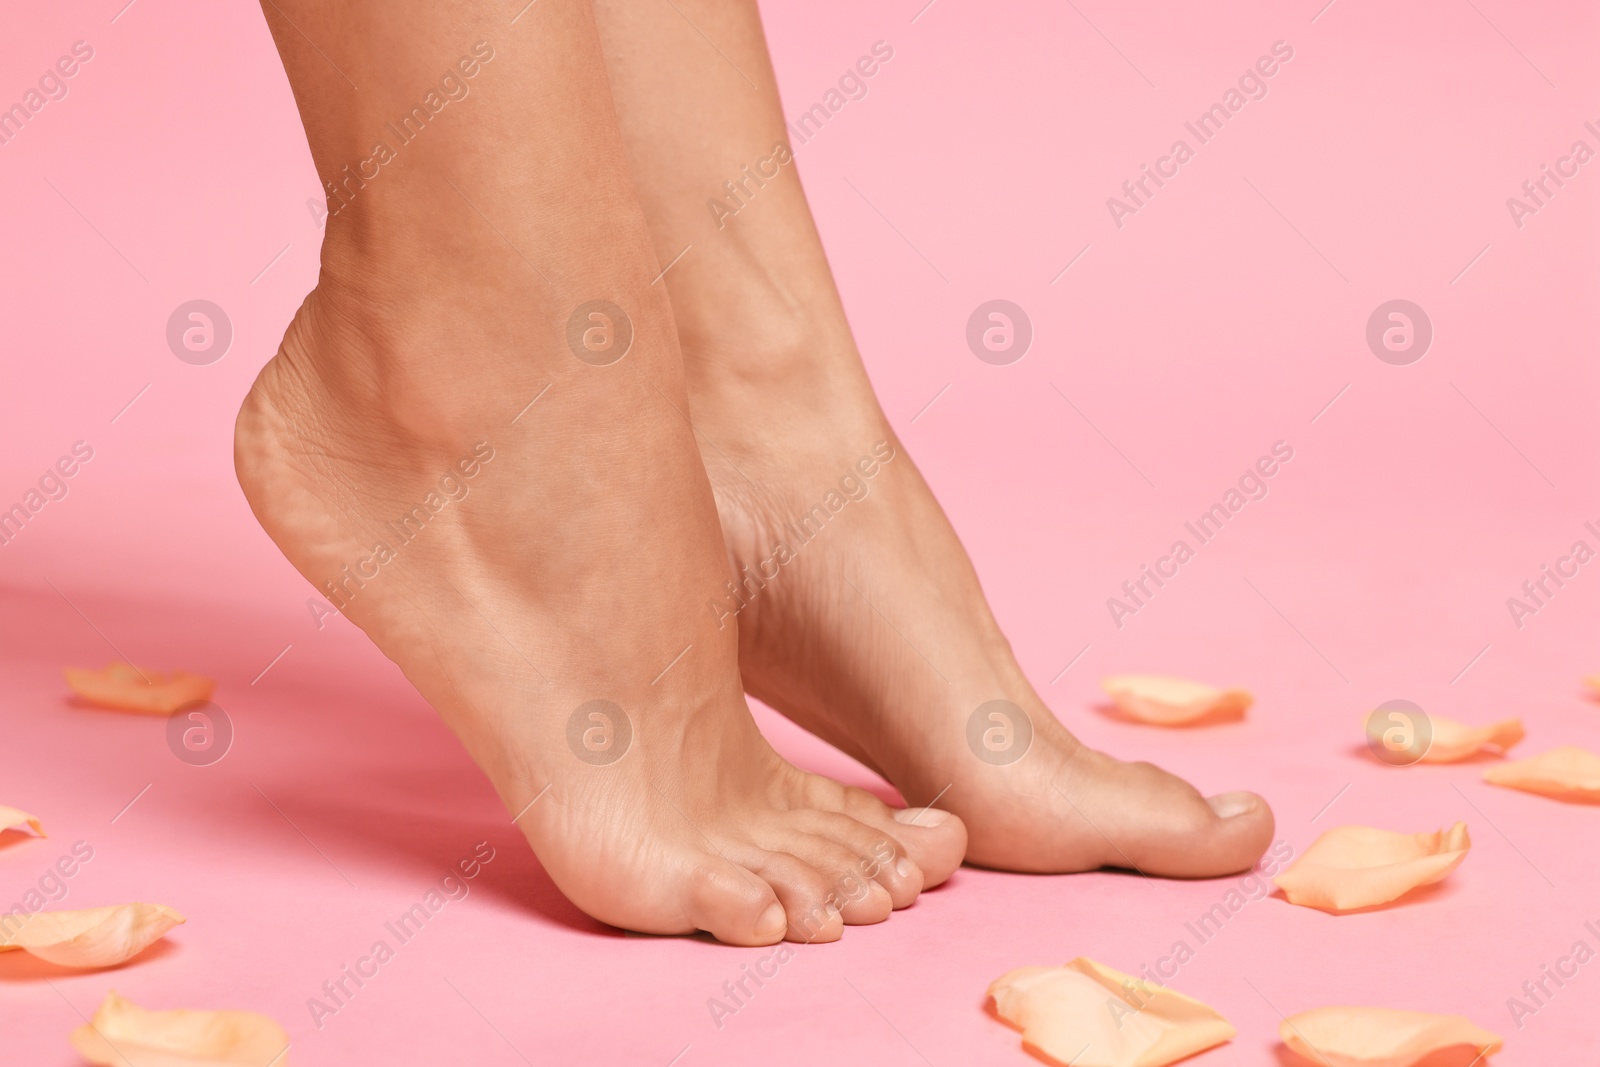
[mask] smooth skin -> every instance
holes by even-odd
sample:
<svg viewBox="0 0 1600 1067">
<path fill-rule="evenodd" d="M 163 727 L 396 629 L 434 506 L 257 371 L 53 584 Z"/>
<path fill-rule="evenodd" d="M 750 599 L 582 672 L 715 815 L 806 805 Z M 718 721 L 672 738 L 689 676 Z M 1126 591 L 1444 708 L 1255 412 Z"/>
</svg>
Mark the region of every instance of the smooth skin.
<svg viewBox="0 0 1600 1067">
<path fill-rule="evenodd" d="M 265 10 L 304 120 L 316 169 L 332 191 L 319 280 L 245 400 L 236 425 L 236 472 L 257 518 L 293 564 L 397 663 L 484 769 L 556 884 L 587 914 L 613 925 L 662 935 L 704 930 L 733 945 L 836 940 L 845 924 L 879 922 L 952 873 L 967 843 L 960 819 L 941 811 L 895 811 L 870 794 L 794 768 L 756 730 L 739 681 L 736 628 L 717 628 L 702 606 L 726 576 L 726 558 L 710 484 L 695 445 L 672 312 L 624 156 L 591 10 L 586 3 L 541 3 L 511 27 L 503 4 L 426 0 L 265 0 Z M 624 308 L 633 336 L 624 358 L 603 366 L 577 357 L 566 330 L 575 308 L 597 298 Z M 478 43 L 488 42 L 467 96 L 448 104 L 406 145 L 388 130 Z M 373 156 L 374 140 L 392 142 L 389 162 L 344 169 Z M 616 706 L 599 720 L 582 710 L 596 700 Z"/>
<path fill-rule="evenodd" d="M 1206 799 L 1183 781 L 1148 764 L 1122 762 L 1084 747 L 1062 726 L 1025 677 L 983 596 L 974 568 L 937 502 L 883 415 L 855 345 L 794 164 L 759 186 L 745 176 L 789 136 L 754 0 L 595 1 L 595 8 L 624 142 L 659 258 L 666 261 L 692 245 L 666 276 L 682 349 L 690 403 L 735 573 L 761 572 L 780 542 L 793 542 L 792 522 L 807 513 L 879 441 L 890 441 L 898 455 L 875 476 L 866 502 L 849 505 L 739 610 L 740 662 L 748 692 L 885 776 L 911 801 L 957 812 L 969 831 L 968 862 L 1017 871 L 1066 872 L 1114 865 L 1182 878 L 1244 871 L 1268 848 L 1275 824 L 1261 797 L 1240 791 Z M 1017 762 L 999 766 L 976 758 L 966 741 L 968 720 L 980 705 L 999 698 L 1022 707 L 1035 730 L 1031 749 Z M 744 203 L 731 218 L 708 208 L 731 180 Z"/>
<path fill-rule="evenodd" d="M 786 136 L 757 12 L 751 3 L 542 1 L 519 14 L 481 0 L 263 0 L 330 204 L 320 279 L 240 409 L 235 465 L 251 508 L 293 565 L 397 663 L 483 767 L 558 887 L 595 919 L 647 933 L 706 931 L 731 944 L 834 940 L 846 925 L 881 921 L 948 877 L 961 860 L 1029 872 L 1083 870 L 1109 864 L 1182 877 L 1246 869 L 1271 839 L 1271 812 L 1251 793 L 1210 799 L 1147 764 L 1123 764 L 1078 745 L 1031 690 L 991 615 L 959 541 L 876 405 L 792 164 L 719 230 L 704 202 Z M 783 529 L 880 442 L 891 451 L 867 499 L 825 530 L 735 615 L 709 610 L 743 566 L 770 557 Z M 746 690 L 882 773 L 920 807 L 902 810 L 783 762 L 753 725 Z M 976 759 L 964 740 L 972 708 L 1001 696 L 1025 708 L 1036 734 L 1027 755 L 1007 767 Z M 578 308 L 600 299 L 621 308 L 632 342 L 615 362 L 583 357 L 568 328 Z M 463 88 L 404 144 L 393 129 L 448 73 Z"/>
</svg>

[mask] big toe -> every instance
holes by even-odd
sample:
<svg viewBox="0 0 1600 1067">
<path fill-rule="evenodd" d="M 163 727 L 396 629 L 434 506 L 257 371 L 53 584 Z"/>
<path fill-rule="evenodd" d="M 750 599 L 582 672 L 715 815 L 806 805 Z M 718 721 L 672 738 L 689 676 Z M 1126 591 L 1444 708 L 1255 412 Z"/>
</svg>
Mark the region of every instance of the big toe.
<svg viewBox="0 0 1600 1067">
<path fill-rule="evenodd" d="M 1181 878 L 1215 877 L 1245 871 L 1254 865 L 1270 845 L 1275 825 L 1273 814 L 1265 799 L 1251 792 L 1230 792 L 1206 798 L 1185 781 L 1146 764 L 1126 766 L 1138 769 L 1135 776 L 1147 780 L 1141 796 L 1128 798 L 1124 841 L 1116 842 L 1135 866 L 1146 873 Z"/>
<path fill-rule="evenodd" d="M 924 890 L 942 884 L 962 863 L 968 844 L 967 830 L 961 819 L 953 813 L 932 807 L 894 809 L 888 827 L 922 871 Z"/>
</svg>

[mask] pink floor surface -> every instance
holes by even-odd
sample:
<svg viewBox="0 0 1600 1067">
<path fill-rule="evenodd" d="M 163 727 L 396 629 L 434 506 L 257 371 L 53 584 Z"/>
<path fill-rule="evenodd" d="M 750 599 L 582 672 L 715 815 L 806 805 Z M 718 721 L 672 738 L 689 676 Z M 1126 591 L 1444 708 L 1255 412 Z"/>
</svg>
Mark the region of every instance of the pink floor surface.
<svg viewBox="0 0 1600 1067">
<path fill-rule="evenodd" d="M 800 952 L 733 1014 L 716 1020 L 707 1003 L 765 954 L 694 939 L 633 938 L 590 921 L 559 896 L 462 750 L 387 662 L 341 619 L 315 625 L 304 586 L 254 524 L 230 474 L 232 413 L 314 276 L 320 233 L 306 202 L 320 195 L 287 87 L 259 13 L 247 2 L 78 0 L 11 12 L 0 46 L 0 104 L 10 104 L 81 39 L 94 55 L 0 152 L 5 360 L 0 397 L 0 508 L 18 501 L 79 440 L 94 456 L 0 553 L 0 801 L 42 816 L 48 840 L 0 839 L 0 901 L 19 900 L 77 840 L 94 848 L 59 908 L 143 899 L 176 905 L 190 921 L 130 965 L 85 974 L 0 954 L 0 1063 L 78 1063 L 65 1038 L 111 987 L 147 1006 L 253 1008 L 287 1025 L 293 1064 L 744 1063 L 1027 1064 L 1016 1034 L 984 1012 L 984 986 L 1007 968 L 1086 955 L 1131 972 L 1186 942 L 1195 955 L 1170 982 L 1222 1010 L 1240 1035 L 1196 1064 L 1283 1064 L 1278 1014 L 1349 1002 L 1464 1014 L 1507 1037 L 1503 1066 L 1588 1062 L 1599 1052 L 1600 963 L 1589 964 L 1517 1020 L 1507 1002 L 1600 924 L 1600 811 L 1486 786 L 1481 763 L 1393 770 L 1364 754 L 1361 717 L 1391 697 L 1467 721 L 1522 715 L 1528 755 L 1565 743 L 1600 749 L 1600 709 L 1580 681 L 1599 670 L 1600 563 L 1591 563 L 1520 621 L 1506 603 L 1580 539 L 1598 547 L 1595 283 L 1600 162 L 1576 163 L 1573 142 L 1600 149 L 1595 9 L 1574 3 L 1320 1 L 1228 5 L 980 5 L 955 0 L 765 5 L 788 115 L 799 117 L 880 40 L 894 55 L 798 152 L 799 165 L 884 406 L 960 529 L 1023 663 L 1064 720 L 1091 744 L 1169 766 L 1209 792 L 1248 786 L 1271 798 L 1281 840 L 1298 851 L 1339 823 L 1427 831 L 1464 819 L 1477 844 L 1445 884 L 1387 909 L 1336 918 L 1270 898 L 1250 901 L 1202 944 L 1187 925 L 1226 897 L 1236 879 L 1176 884 L 1123 873 L 1035 878 L 968 869 L 888 923 Z M 161 720 L 89 709 L 66 698 L 60 669 L 118 658 L 211 673 L 237 734 L 225 760 L 199 768 L 172 758 Z M 1156 670 L 1252 687 L 1259 699 L 1246 722 L 1178 732 L 1115 721 L 1097 709 L 1099 676 Z M 1110 599 L 1279 440 L 1294 458 L 1137 613 L 1115 623 Z M 315 1019 L 307 1003 L 483 840 L 495 859 L 334 1014 Z M 223 306 L 235 332 L 225 359 L 200 367 L 174 359 L 164 335 L 173 308 L 198 297 Z M 964 341 L 968 314 L 994 297 L 1020 304 L 1033 324 L 1031 349 L 1008 366 L 979 361 Z M 1364 336 L 1373 309 L 1399 297 L 1425 308 L 1434 338 L 1420 362 L 1383 363 Z M 1206 144 L 1185 129 L 1280 40 L 1294 52 Z M 771 738 L 798 763 L 870 786 L 872 775 L 760 708 Z M 1183 138 L 1195 153 L 1119 226 L 1106 202 Z M 1568 172 L 1535 206 L 1521 189 L 1545 164 Z M 503 54 L 538 23 L 509 0 Z"/>
</svg>

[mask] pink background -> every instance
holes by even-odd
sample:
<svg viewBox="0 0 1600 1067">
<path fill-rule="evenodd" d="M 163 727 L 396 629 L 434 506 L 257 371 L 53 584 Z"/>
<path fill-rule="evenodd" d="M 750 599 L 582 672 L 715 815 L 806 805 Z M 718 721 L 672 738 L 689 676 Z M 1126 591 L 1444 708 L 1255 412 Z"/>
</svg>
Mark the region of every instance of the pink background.
<svg viewBox="0 0 1600 1067">
<path fill-rule="evenodd" d="M 1391 909 L 1337 918 L 1272 899 L 1249 904 L 1172 981 L 1225 1013 L 1241 1034 L 1197 1064 L 1277 1064 L 1277 1013 L 1352 1002 L 1461 1013 L 1506 1036 L 1505 1066 L 1578 1062 L 1599 1052 L 1600 962 L 1591 963 L 1518 1031 L 1505 1003 L 1598 920 L 1597 811 L 1483 785 L 1480 764 L 1392 770 L 1363 754 L 1361 716 L 1390 697 L 1468 721 L 1524 716 L 1526 756 L 1568 742 L 1600 750 L 1600 711 L 1579 680 L 1597 671 L 1598 561 L 1518 630 L 1504 602 L 1597 521 L 1596 160 L 1518 230 L 1504 201 L 1600 121 L 1592 5 L 1305 3 L 1016 5 L 769 3 L 765 8 L 788 114 L 798 115 L 879 39 L 895 56 L 798 156 L 853 322 L 886 408 L 961 531 L 1024 664 L 1066 722 L 1090 743 L 1183 772 L 1207 792 L 1242 786 L 1266 793 L 1293 848 L 1344 822 L 1419 832 L 1466 820 L 1477 844 L 1464 866 L 1441 888 Z M 1008 968 L 1087 955 L 1130 972 L 1162 955 L 1233 882 L 1152 882 L 1124 873 L 1032 878 L 967 869 L 890 922 L 799 953 L 740 1013 L 715 1027 L 705 1001 L 761 954 L 696 940 L 630 938 L 585 919 L 556 893 L 470 761 L 393 668 L 341 619 L 314 626 L 304 585 L 254 524 L 230 472 L 232 414 L 315 275 L 319 233 L 305 202 L 320 195 L 290 95 L 260 14 L 250 3 L 144 0 L 98 0 L 22 7 L 0 40 L 0 102 L 17 98 L 77 39 L 96 57 L 0 154 L 1 300 L 7 356 L 0 385 L 0 506 L 9 506 L 80 438 L 96 456 L 0 555 L 0 801 L 38 813 L 52 837 L 0 844 L 0 901 L 17 900 L 76 839 L 95 848 L 61 908 L 143 899 L 176 905 L 190 920 L 138 961 L 114 972 L 72 974 L 11 953 L 0 957 L 0 1061 L 75 1064 L 65 1036 L 111 987 L 147 1006 L 254 1008 L 288 1026 L 294 1064 L 593 1062 L 1023 1064 L 1018 1036 L 983 1012 L 984 986 Z M 238 737 L 222 763 L 197 769 L 171 757 L 160 720 L 92 710 L 68 702 L 59 670 L 114 659 L 112 645 L 140 664 L 211 673 Z M 1252 687 L 1259 700 L 1245 723 L 1173 733 L 1113 721 L 1095 710 L 1104 673 L 1163 671 Z M 1279 439 L 1295 458 L 1145 609 L 1118 630 L 1104 603 Z M 482 875 L 319 1031 L 304 1003 L 483 839 L 498 851 Z M 1104 204 L 1279 39 L 1296 53 L 1249 105 L 1120 230 Z M 172 308 L 199 296 L 223 305 L 236 329 L 227 358 L 204 368 L 178 362 L 163 340 Z M 1431 351 L 1407 368 L 1380 363 L 1363 341 L 1368 314 L 1397 296 L 1422 304 L 1436 329 Z M 991 367 L 965 348 L 966 316 L 996 296 L 1024 306 L 1036 337 L 1020 363 Z M 761 709 L 763 726 L 798 763 L 867 784 L 870 774 Z"/>
</svg>

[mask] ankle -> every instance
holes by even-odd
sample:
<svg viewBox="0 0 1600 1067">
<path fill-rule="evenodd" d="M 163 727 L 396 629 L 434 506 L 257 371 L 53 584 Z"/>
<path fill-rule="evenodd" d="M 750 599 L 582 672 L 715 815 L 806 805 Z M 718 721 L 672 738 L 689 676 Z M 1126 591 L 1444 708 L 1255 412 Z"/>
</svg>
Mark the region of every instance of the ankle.
<svg viewBox="0 0 1600 1067">
<path fill-rule="evenodd" d="M 716 419 L 730 418 L 748 427 L 750 412 L 766 411 L 768 426 L 807 425 L 820 415 L 846 422 L 863 418 L 877 420 L 878 409 L 858 351 L 842 311 L 831 315 L 825 307 L 818 311 L 764 294 L 731 298 L 716 312 L 701 314 L 674 304 L 686 378 L 696 408 Z"/>
<path fill-rule="evenodd" d="M 317 423 L 316 430 L 379 446 L 458 451 L 463 438 L 496 421 L 504 390 L 488 387 L 461 372 L 460 363 L 445 356 L 460 352 L 484 353 L 484 347 L 457 331 L 440 330 L 439 316 L 420 309 L 428 307 L 383 283 L 382 278 L 346 264 L 337 272 L 326 268 L 287 328 L 276 356 L 264 370 L 256 385 L 279 406 Z"/>
</svg>

